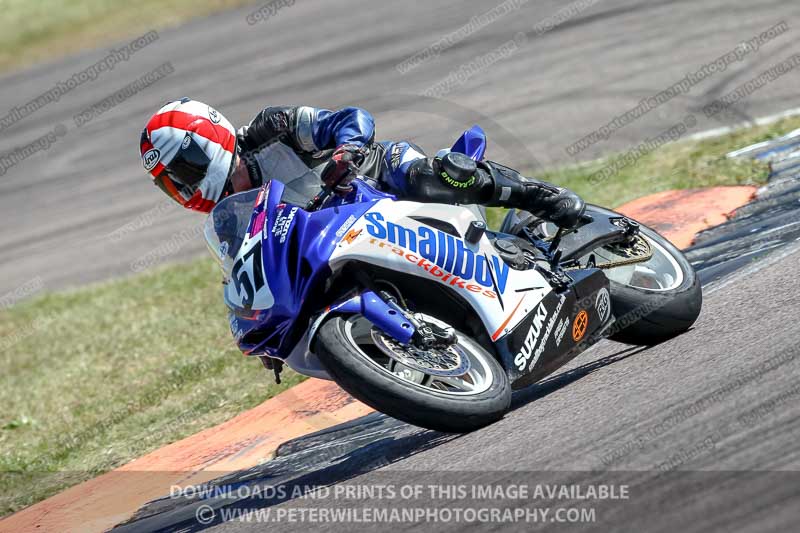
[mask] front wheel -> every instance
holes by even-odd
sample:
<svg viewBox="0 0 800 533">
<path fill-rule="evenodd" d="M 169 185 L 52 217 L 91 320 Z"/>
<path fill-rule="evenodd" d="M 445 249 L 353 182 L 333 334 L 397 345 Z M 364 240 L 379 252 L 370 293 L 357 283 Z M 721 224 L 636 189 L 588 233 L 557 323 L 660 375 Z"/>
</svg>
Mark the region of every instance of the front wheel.
<svg viewBox="0 0 800 533">
<path fill-rule="evenodd" d="M 357 399 L 385 414 L 415 425 L 439 431 L 459 433 L 475 430 L 500 419 L 510 407 L 511 389 L 506 373 L 496 359 L 477 343 L 462 333 L 456 331 L 457 341 L 453 345 L 423 350 L 412 345 L 402 345 L 376 328 L 363 316 L 357 314 L 348 316 L 336 316 L 326 321 L 319 329 L 316 346 L 316 353 L 330 375 L 340 386 Z M 425 321 L 444 327 L 448 326 L 428 315 L 422 315 Z"/>
<path fill-rule="evenodd" d="M 654 345 L 676 336 L 690 329 L 699 316 L 702 305 L 702 292 L 699 280 L 694 269 L 682 252 L 656 231 L 640 223 L 640 233 L 633 245 L 648 250 L 652 255 L 645 261 L 603 270 L 610 282 L 611 307 L 617 320 L 611 339 L 623 343 L 639 345 Z M 621 262 L 638 251 L 628 249 L 623 245 L 612 245 L 593 250 L 591 254 L 598 264 Z"/>
</svg>

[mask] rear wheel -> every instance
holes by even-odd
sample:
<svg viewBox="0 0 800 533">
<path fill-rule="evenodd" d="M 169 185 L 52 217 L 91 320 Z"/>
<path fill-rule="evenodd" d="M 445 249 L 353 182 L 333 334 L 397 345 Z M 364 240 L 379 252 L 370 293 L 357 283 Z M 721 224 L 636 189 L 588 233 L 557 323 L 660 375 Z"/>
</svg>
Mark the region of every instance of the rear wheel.
<svg viewBox="0 0 800 533">
<path fill-rule="evenodd" d="M 456 332 L 457 342 L 449 346 L 424 349 L 399 343 L 376 328 L 363 316 L 357 314 L 348 316 L 335 316 L 321 325 L 315 352 L 334 380 L 355 398 L 388 415 L 415 425 L 445 432 L 468 432 L 487 425 L 501 418 L 510 406 L 511 390 L 506 373 L 496 359 L 476 342 L 460 332 Z M 428 315 L 419 315 L 424 320 L 445 329 L 448 325 Z"/>
</svg>

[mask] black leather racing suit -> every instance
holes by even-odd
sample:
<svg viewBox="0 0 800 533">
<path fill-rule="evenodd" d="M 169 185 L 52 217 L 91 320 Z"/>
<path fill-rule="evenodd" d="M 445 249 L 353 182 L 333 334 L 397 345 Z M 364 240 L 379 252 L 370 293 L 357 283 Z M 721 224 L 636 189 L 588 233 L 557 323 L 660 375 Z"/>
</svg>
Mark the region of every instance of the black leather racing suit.
<svg viewBox="0 0 800 533">
<path fill-rule="evenodd" d="M 419 147 L 409 142 L 376 142 L 374 120 L 366 110 L 352 107 L 334 111 L 303 106 L 265 108 L 246 126 L 238 131 L 238 149 L 246 164 L 253 184 L 258 187 L 263 183 L 265 168 L 269 163 L 263 154 L 264 148 L 275 142 L 286 144 L 310 169 L 326 164 L 335 148 L 344 145 L 356 145 L 364 155 L 358 173 L 373 180 L 373 184 L 402 198 L 429 202 L 471 204 L 518 208 L 565 227 L 576 226 L 585 205 L 577 195 L 566 189 L 524 177 L 514 170 L 492 162 L 475 162 L 461 154 L 451 153 L 435 158 L 428 158 Z"/>
</svg>

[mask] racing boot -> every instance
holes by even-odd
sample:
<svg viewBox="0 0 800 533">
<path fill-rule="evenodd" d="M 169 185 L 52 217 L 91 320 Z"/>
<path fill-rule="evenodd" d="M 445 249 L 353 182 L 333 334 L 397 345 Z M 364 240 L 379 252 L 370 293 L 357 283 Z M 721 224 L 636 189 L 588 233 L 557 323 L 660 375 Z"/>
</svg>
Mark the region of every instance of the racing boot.
<svg viewBox="0 0 800 533">
<path fill-rule="evenodd" d="M 560 227 L 567 229 L 572 229 L 578 225 L 585 211 L 585 203 L 575 192 L 548 183 L 524 177 L 516 171 L 493 162 L 481 162 L 478 172 L 482 170 L 489 175 L 492 187 L 491 196 L 485 205 L 492 207 L 516 208 L 528 212 L 537 219 L 551 222 Z M 528 226 L 536 221 L 522 217 Z"/>
<path fill-rule="evenodd" d="M 536 217 L 568 229 L 574 228 L 578 224 L 585 209 L 584 201 L 572 191 L 539 181 L 526 178 L 512 169 L 493 162 L 476 162 L 463 154 L 451 152 L 441 157 L 416 160 L 410 167 L 404 193 L 410 199 L 426 202 L 479 204 L 491 207 L 517 208 L 529 212 Z"/>
</svg>

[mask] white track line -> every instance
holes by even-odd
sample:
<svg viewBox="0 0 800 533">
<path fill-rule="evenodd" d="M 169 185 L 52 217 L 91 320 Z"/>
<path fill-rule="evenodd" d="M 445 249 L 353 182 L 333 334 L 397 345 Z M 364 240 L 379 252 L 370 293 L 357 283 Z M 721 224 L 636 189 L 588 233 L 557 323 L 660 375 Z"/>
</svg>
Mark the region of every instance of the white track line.
<svg viewBox="0 0 800 533">
<path fill-rule="evenodd" d="M 789 248 L 779 252 L 777 251 L 770 254 L 748 267 L 738 270 L 717 282 L 713 282 L 703 289 L 704 294 L 711 294 L 745 277 L 750 276 L 763 269 L 773 265 L 800 251 L 800 245 L 796 243 L 784 245 Z"/>
<path fill-rule="evenodd" d="M 735 125 L 722 127 L 696 133 L 689 136 L 684 140 L 699 140 L 721 136 L 738 130 L 750 127 L 754 125 L 759 126 L 768 125 L 779 121 L 783 119 L 800 115 L 800 108 L 795 108 L 780 113 L 758 118 L 752 121 L 746 121 Z"/>
</svg>

